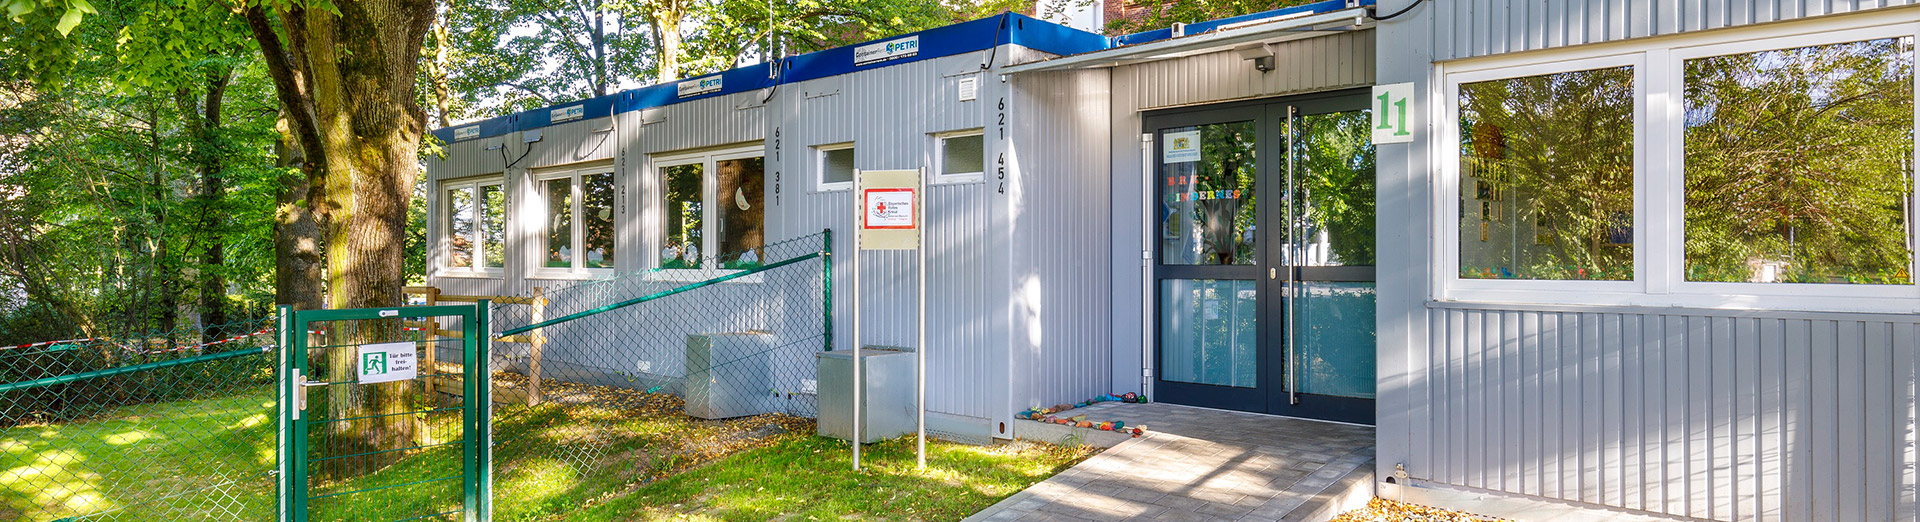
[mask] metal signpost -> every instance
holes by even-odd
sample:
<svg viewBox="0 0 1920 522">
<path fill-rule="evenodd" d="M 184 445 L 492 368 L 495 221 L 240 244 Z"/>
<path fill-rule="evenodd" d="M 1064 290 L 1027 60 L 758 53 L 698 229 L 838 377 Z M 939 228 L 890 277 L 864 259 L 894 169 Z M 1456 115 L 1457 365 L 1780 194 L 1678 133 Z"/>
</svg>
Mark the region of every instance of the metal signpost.
<svg viewBox="0 0 1920 522">
<path fill-rule="evenodd" d="M 852 363 L 853 383 L 852 465 L 859 470 L 863 438 L 862 399 L 864 377 L 861 364 L 861 273 L 860 262 L 864 250 L 915 250 L 917 257 L 917 332 L 916 361 L 917 463 L 920 468 L 925 468 L 925 367 L 926 353 L 925 302 L 926 254 L 921 242 L 925 212 L 924 203 L 924 169 L 916 170 L 891 170 L 855 171 L 855 206 L 856 217 L 852 265 L 853 277 Z"/>
</svg>

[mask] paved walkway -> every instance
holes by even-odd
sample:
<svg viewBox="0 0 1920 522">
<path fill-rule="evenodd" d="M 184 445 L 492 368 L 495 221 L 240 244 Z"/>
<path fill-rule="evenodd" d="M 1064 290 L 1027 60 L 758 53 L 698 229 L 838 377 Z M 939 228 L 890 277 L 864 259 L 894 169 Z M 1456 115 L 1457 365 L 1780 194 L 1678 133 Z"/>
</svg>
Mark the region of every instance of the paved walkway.
<svg viewBox="0 0 1920 522">
<path fill-rule="evenodd" d="M 1093 420 L 1120 420 L 1149 429 L 1145 437 L 1131 439 L 969 517 L 968 521 L 1264 520 L 1296 520 L 1325 519 L 1337 506 L 1372 497 L 1373 428 L 1172 405 L 1106 403 L 1075 410 L 1068 415 L 1086 414 Z"/>
</svg>

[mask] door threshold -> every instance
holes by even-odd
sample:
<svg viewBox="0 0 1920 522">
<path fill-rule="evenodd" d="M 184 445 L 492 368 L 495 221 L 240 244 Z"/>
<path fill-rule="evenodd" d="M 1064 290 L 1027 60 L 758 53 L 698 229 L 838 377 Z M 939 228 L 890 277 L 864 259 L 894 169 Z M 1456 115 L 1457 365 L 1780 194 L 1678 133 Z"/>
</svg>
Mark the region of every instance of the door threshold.
<svg viewBox="0 0 1920 522">
<path fill-rule="evenodd" d="M 1377 427 L 1374 425 L 1347 422 L 1276 414 L 1225 409 L 1190 405 L 1168 402 L 1164 402 L 1163 404 L 1220 412 L 1241 414 L 1290 419 L 1349 426 L 1362 427 L 1372 429 Z"/>
</svg>

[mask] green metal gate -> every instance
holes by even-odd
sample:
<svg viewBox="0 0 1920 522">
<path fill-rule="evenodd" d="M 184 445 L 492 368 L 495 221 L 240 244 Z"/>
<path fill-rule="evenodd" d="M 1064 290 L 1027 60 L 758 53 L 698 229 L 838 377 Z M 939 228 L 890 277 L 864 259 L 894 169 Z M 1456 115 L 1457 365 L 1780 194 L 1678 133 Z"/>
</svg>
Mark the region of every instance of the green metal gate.
<svg viewBox="0 0 1920 522">
<path fill-rule="evenodd" d="M 490 519 L 490 394 L 488 360 L 481 341 L 487 337 L 487 301 L 475 305 L 303 311 L 281 310 L 280 319 L 280 351 L 280 520 L 287 522 L 454 520 L 481 522 Z"/>
</svg>

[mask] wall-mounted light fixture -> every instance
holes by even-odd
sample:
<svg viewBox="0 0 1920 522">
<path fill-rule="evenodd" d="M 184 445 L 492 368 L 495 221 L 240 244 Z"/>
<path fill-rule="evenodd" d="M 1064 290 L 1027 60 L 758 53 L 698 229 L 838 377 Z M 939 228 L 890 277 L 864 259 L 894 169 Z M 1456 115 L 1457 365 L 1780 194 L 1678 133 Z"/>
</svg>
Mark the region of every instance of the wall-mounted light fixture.
<svg viewBox="0 0 1920 522">
<path fill-rule="evenodd" d="M 1274 53 L 1272 44 L 1264 43 L 1254 43 L 1236 47 L 1235 52 L 1245 60 L 1253 60 L 1255 69 L 1264 73 L 1274 69 Z"/>
</svg>

